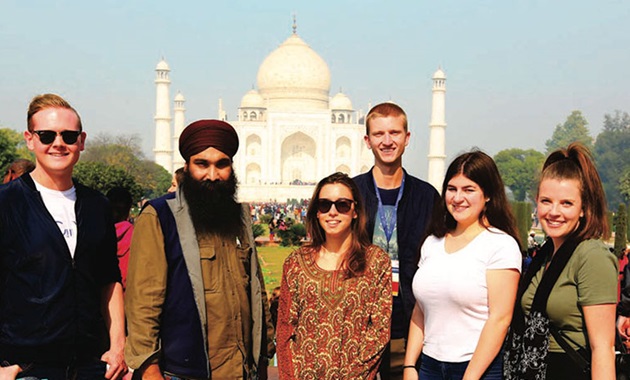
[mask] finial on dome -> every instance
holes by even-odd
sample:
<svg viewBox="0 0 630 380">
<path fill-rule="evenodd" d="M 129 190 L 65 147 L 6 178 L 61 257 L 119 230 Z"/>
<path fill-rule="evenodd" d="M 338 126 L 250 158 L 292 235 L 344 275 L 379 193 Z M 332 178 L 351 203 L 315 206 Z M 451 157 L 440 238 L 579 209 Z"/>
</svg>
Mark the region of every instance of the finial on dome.
<svg viewBox="0 0 630 380">
<path fill-rule="evenodd" d="M 294 36 L 295 35 L 297 35 L 297 26 L 296 17 L 296 13 L 293 13 L 293 23 L 292 28 Z"/>
</svg>

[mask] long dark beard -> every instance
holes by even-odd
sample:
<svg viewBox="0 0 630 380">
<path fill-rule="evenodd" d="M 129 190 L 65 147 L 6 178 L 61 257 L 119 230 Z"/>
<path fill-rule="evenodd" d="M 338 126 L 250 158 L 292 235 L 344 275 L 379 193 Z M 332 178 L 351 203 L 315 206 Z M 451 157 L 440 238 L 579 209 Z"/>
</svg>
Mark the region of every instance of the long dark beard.
<svg viewBox="0 0 630 380">
<path fill-rule="evenodd" d="M 197 181 L 186 171 L 181 185 L 183 194 L 189 207 L 189 213 L 197 234 L 201 235 L 213 233 L 217 233 L 231 238 L 239 235 L 241 230 L 241 206 L 236 202 L 235 197 L 237 186 L 237 181 L 234 171 L 226 181 Z"/>
</svg>

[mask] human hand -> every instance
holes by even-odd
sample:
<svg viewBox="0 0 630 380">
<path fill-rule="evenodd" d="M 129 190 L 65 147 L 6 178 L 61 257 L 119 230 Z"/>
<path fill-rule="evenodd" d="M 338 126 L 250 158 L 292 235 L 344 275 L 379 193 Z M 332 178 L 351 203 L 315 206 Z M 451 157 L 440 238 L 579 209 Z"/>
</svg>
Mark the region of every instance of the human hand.
<svg viewBox="0 0 630 380">
<path fill-rule="evenodd" d="M 107 364 L 106 368 L 105 379 L 116 380 L 120 379 L 128 372 L 128 368 L 124 360 L 124 355 L 122 350 L 118 351 L 110 350 L 101 355 L 101 360 Z"/>
<path fill-rule="evenodd" d="M 15 380 L 18 374 L 22 370 L 19 365 L 15 364 L 17 365 L 13 365 L 5 367 L 0 367 L 0 380 Z"/>
<path fill-rule="evenodd" d="M 403 380 L 417 380 L 419 379 L 419 375 L 417 370 L 416 369 L 411 367 L 406 367 L 408 368 L 403 368 Z"/>
<path fill-rule="evenodd" d="M 617 329 L 621 337 L 625 340 L 629 340 L 630 338 L 630 317 L 620 316 L 619 316 L 617 320 Z"/>
</svg>

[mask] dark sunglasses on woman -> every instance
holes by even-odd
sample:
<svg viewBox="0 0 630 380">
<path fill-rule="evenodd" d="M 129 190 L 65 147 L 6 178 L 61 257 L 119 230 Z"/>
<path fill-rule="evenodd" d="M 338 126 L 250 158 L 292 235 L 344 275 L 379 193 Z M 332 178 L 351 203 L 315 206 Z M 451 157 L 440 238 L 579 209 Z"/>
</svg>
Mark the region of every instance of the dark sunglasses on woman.
<svg viewBox="0 0 630 380">
<path fill-rule="evenodd" d="M 50 130 L 38 130 L 31 133 L 38 135 L 41 143 L 47 145 L 52 144 L 58 135 L 61 135 L 63 140 L 65 144 L 71 145 L 76 143 L 81 132 L 82 131 L 73 131 L 65 130 L 67 131 L 58 132 Z"/>
<path fill-rule="evenodd" d="M 343 214 L 347 213 L 352 209 L 352 205 L 356 202 L 350 199 L 342 198 L 335 201 L 323 198 L 319 198 L 318 201 L 317 208 L 320 213 L 328 213 L 330 210 L 333 204 L 338 212 Z"/>
</svg>

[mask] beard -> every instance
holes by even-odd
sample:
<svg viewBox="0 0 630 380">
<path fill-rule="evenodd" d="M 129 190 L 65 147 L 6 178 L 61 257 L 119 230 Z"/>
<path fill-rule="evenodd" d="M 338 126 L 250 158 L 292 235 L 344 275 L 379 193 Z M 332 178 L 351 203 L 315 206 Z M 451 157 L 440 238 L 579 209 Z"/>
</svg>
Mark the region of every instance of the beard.
<svg viewBox="0 0 630 380">
<path fill-rule="evenodd" d="M 235 197 L 237 186 L 237 180 L 233 170 L 228 180 L 222 180 L 208 181 L 210 180 L 199 181 L 193 178 L 188 171 L 185 171 L 183 180 L 181 185 L 183 194 L 189 207 L 189 213 L 197 234 L 199 236 L 215 233 L 232 238 L 240 235 L 242 223 L 241 220 L 241 208 L 240 204 L 236 202 Z"/>
</svg>

